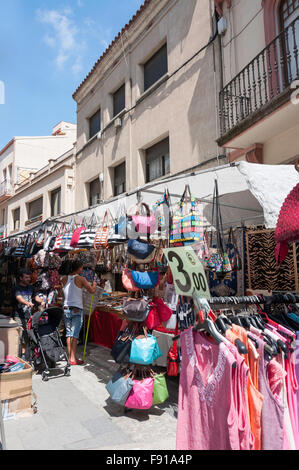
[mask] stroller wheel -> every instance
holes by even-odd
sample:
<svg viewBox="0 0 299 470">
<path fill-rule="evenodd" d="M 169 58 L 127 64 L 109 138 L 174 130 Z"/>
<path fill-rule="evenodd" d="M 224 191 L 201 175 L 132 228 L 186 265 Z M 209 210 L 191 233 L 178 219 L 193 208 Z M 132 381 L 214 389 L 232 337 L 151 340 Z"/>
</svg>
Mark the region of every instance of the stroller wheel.
<svg viewBox="0 0 299 470">
<path fill-rule="evenodd" d="M 68 367 L 66 367 L 64 371 L 64 375 L 66 376 L 70 376 L 71 374 L 70 368 Z"/>
<path fill-rule="evenodd" d="M 42 374 L 42 380 L 44 381 L 48 381 L 49 380 L 49 376 L 47 372 L 44 371 Z"/>
</svg>

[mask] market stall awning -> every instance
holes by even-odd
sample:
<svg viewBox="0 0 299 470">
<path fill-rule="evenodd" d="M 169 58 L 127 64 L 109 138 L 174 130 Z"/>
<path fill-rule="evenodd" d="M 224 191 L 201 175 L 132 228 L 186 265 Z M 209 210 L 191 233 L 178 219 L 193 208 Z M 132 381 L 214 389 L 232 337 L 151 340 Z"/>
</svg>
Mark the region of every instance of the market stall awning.
<svg viewBox="0 0 299 470">
<path fill-rule="evenodd" d="M 223 166 L 167 178 L 142 186 L 131 192 L 84 211 L 63 217 L 59 220 L 69 221 L 73 218 L 78 219 L 84 216 L 88 219 L 94 213 L 100 221 L 108 207 L 113 215 L 117 214 L 119 201 L 125 201 L 127 209 L 135 205 L 138 200 L 145 202 L 151 207 L 167 188 L 171 196 L 171 201 L 173 205 L 177 203 L 184 191 L 185 185 L 189 184 L 193 195 L 203 204 L 203 211 L 207 224 L 211 223 L 213 195 L 215 179 L 218 181 L 221 209 L 224 226 L 254 225 L 263 224 L 268 228 L 275 228 L 281 206 L 284 200 L 298 180 L 298 174 L 293 165 L 265 165 L 240 162 L 235 164 Z"/>
</svg>

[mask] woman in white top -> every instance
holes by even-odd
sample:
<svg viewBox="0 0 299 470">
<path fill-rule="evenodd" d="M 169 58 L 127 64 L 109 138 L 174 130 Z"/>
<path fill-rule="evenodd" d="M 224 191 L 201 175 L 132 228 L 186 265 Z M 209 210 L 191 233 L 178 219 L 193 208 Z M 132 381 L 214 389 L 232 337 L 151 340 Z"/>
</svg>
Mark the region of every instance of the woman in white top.
<svg viewBox="0 0 299 470">
<path fill-rule="evenodd" d="M 83 293 L 82 289 L 84 288 L 93 295 L 96 290 L 97 284 L 95 281 L 92 286 L 85 278 L 81 276 L 83 269 L 83 264 L 78 261 L 72 261 L 72 273 L 62 279 L 62 284 L 64 295 L 64 319 L 66 331 L 67 342 L 67 346 L 70 364 L 73 365 L 78 365 L 83 364 L 83 361 L 77 360 L 76 357 L 76 353 L 78 341 L 83 322 Z"/>
</svg>

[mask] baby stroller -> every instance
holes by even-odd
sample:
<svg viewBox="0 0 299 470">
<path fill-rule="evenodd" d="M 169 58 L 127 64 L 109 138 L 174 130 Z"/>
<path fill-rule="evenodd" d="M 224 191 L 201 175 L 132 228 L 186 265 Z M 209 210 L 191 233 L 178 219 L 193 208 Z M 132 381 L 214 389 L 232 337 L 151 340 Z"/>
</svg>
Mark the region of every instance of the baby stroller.
<svg viewBox="0 0 299 470">
<path fill-rule="evenodd" d="M 28 322 L 28 327 L 29 345 L 31 358 L 31 362 L 35 370 L 42 372 L 42 381 L 49 381 L 50 370 L 57 369 L 56 363 L 60 361 L 66 361 L 66 364 L 64 368 L 64 376 L 70 376 L 70 364 L 62 343 L 58 330 L 63 314 L 63 309 L 56 307 L 46 308 L 43 312 L 39 311 L 32 315 Z"/>
</svg>

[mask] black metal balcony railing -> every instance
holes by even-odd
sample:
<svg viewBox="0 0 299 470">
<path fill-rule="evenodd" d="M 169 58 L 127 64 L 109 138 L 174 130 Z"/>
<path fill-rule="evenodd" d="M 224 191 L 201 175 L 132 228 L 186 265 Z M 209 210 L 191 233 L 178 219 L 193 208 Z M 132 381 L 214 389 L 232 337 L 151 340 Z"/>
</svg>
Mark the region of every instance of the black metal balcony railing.
<svg viewBox="0 0 299 470">
<path fill-rule="evenodd" d="M 298 54 L 299 32 L 299 16 L 284 30 L 237 75 L 231 82 L 226 85 L 220 93 L 220 121 L 221 137 L 229 132 L 240 123 L 287 90 L 294 81 L 299 79 L 299 59 Z"/>
</svg>

